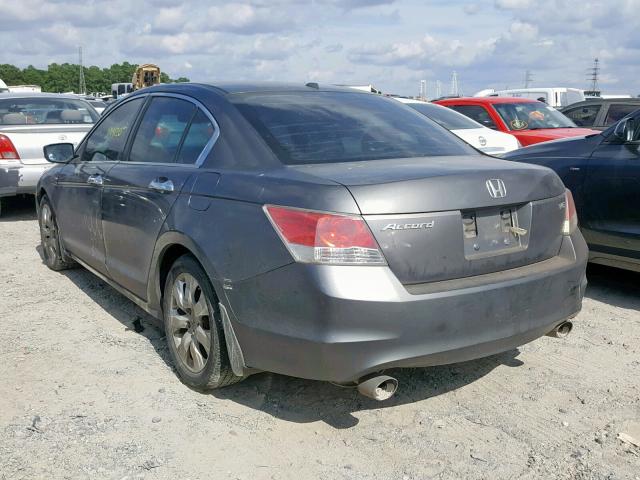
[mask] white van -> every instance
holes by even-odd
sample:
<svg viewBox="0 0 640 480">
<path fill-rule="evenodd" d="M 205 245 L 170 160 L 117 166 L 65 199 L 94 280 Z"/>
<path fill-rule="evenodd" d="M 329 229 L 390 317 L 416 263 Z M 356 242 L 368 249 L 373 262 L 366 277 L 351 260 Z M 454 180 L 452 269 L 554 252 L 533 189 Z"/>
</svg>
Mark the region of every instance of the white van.
<svg viewBox="0 0 640 480">
<path fill-rule="evenodd" d="M 571 104 L 585 100 L 584 90 L 574 88 L 554 87 L 545 88 L 541 87 L 530 88 L 499 90 L 482 90 L 473 96 L 478 97 L 496 96 L 505 97 L 509 97 L 524 98 L 543 101 L 550 106 L 557 108 L 561 108 Z"/>
</svg>

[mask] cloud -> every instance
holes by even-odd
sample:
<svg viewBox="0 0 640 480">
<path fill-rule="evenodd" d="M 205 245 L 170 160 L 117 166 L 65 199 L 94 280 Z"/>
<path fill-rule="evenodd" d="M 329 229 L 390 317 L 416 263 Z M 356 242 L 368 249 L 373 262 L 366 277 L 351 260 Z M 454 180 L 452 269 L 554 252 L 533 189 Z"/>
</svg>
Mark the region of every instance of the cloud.
<svg viewBox="0 0 640 480">
<path fill-rule="evenodd" d="M 295 21 L 283 14 L 282 9 L 254 6 L 247 3 L 231 3 L 221 6 L 214 6 L 209 8 L 207 12 L 207 22 L 211 29 L 216 30 L 248 35 L 252 34 L 280 32 L 293 28 Z"/>
<path fill-rule="evenodd" d="M 533 0 L 495 0 L 495 4 L 496 8 L 503 9 L 525 9 L 531 7 L 533 3 Z"/>
<path fill-rule="evenodd" d="M 490 53 L 495 42 L 491 39 L 472 43 L 466 43 L 456 39 L 452 40 L 440 38 L 427 34 L 417 41 L 401 42 L 385 45 L 363 46 L 351 49 L 349 53 L 349 59 L 356 63 L 392 66 L 404 65 L 411 69 L 423 69 L 430 65 L 459 66 L 467 65 Z"/>
<path fill-rule="evenodd" d="M 341 8 L 344 10 L 350 10 L 366 8 L 370 8 L 380 6 L 395 4 L 395 0 L 324 0 L 319 3 L 329 4 Z"/>
<path fill-rule="evenodd" d="M 188 19 L 183 6 L 179 6 L 177 7 L 169 7 L 160 9 L 153 22 L 153 27 L 154 31 L 171 33 L 182 30 Z"/>
<path fill-rule="evenodd" d="M 474 15 L 480 12 L 482 7 L 478 4 L 465 4 L 463 8 L 464 13 L 468 14 L 469 15 Z"/>
<path fill-rule="evenodd" d="M 330 53 L 335 53 L 339 52 L 343 50 L 343 45 L 339 43 L 334 44 L 328 45 L 324 47 L 325 52 Z"/>
</svg>

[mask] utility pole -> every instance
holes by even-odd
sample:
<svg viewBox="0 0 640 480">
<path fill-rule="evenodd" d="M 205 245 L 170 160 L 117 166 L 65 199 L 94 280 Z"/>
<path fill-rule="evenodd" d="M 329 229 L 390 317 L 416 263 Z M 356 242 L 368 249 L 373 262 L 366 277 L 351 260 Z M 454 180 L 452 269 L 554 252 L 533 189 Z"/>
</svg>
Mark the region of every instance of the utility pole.
<svg viewBox="0 0 640 480">
<path fill-rule="evenodd" d="M 426 101 L 427 97 L 427 81 L 425 80 L 421 80 L 420 83 L 420 96 L 419 94 L 420 100 Z"/>
<path fill-rule="evenodd" d="M 598 80 L 600 69 L 599 63 L 599 59 L 595 57 L 593 67 L 589 71 L 589 75 L 588 79 L 591 83 L 590 84 L 590 90 L 585 91 L 585 95 L 594 96 L 600 96 L 600 93 L 598 85 Z"/>
<path fill-rule="evenodd" d="M 450 95 L 453 96 L 457 96 L 459 95 L 458 82 L 458 78 L 457 73 L 458 72 L 454 71 L 452 73 L 451 80 Z"/>
<path fill-rule="evenodd" d="M 83 61 L 82 46 L 78 46 L 79 56 L 79 94 L 84 95 L 86 95 L 86 84 L 84 74 Z"/>
<path fill-rule="evenodd" d="M 525 74 L 524 87 L 526 89 L 528 89 L 530 86 L 533 80 L 533 75 L 531 71 L 530 70 L 526 70 Z"/>
</svg>

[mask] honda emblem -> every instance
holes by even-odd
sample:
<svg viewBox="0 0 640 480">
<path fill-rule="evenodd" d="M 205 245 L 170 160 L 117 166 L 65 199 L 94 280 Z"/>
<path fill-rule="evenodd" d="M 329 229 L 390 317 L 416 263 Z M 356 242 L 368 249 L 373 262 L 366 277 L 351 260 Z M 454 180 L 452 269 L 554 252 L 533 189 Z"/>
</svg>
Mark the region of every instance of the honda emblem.
<svg viewBox="0 0 640 480">
<path fill-rule="evenodd" d="M 490 179 L 486 181 L 486 186 L 489 193 L 492 198 L 501 198 L 505 197 L 507 192 L 506 187 L 504 183 L 501 179 Z"/>
</svg>

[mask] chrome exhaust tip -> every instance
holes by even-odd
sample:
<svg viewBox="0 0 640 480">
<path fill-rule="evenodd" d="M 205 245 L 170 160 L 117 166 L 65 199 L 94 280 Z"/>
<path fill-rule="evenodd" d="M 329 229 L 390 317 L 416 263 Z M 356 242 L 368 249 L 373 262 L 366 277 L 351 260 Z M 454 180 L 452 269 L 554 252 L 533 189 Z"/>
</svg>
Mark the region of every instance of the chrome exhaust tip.
<svg viewBox="0 0 640 480">
<path fill-rule="evenodd" d="M 398 380 L 392 377 L 384 375 L 378 375 L 370 378 L 360 383 L 358 383 L 357 388 L 360 394 L 378 401 L 383 401 L 392 397 L 398 388 Z"/>
<path fill-rule="evenodd" d="M 572 322 L 566 321 L 557 326 L 545 335 L 556 338 L 564 338 L 569 335 L 572 330 L 573 326 Z"/>
</svg>

